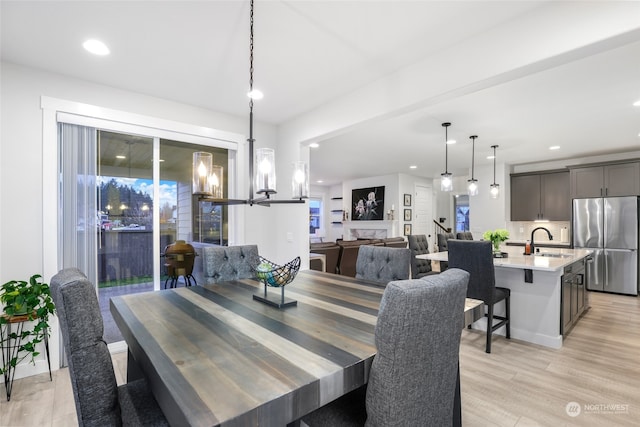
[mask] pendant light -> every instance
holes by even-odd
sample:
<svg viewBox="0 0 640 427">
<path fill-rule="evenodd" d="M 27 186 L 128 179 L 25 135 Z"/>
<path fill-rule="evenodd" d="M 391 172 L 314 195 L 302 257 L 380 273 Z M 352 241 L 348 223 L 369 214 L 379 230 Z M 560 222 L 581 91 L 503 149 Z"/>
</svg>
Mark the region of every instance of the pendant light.
<svg viewBox="0 0 640 427">
<path fill-rule="evenodd" d="M 303 199 L 308 198 L 309 190 L 309 171 L 305 162 L 294 162 L 295 169 L 292 180 L 293 200 L 273 200 L 270 195 L 276 194 L 275 153 L 272 148 L 259 148 L 254 151 L 253 120 L 253 111 L 254 99 L 262 99 L 262 92 L 253 89 L 254 68 L 253 64 L 254 52 L 254 0 L 250 0 L 250 44 L 249 67 L 249 136 L 248 140 L 249 146 L 249 199 L 223 199 L 222 194 L 222 175 L 223 167 L 212 165 L 212 157 L 211 153 L 197 152 L 193 154 L 193 194 L 198 196 L 200 201 L 208 201 L 215 205 L 234 205 L 241 204 L 269 206 L 273 204 L 296 203 L 304 203 Z M 256 193 L 263 196 L 258 198 L 254 197 L 254 187 Z"/>
<path fill-rule="evenodd" d="M 448 137 L 448 128 L 452 123 L 446 122 L 441 124 L 445 129 L 445 172 L 441 174 L 441 191 L 445 191 L 448 192 L 453 190 L 452 174 L 448 172 L 448 146 L 449 142 Z"/>
<path fill-rule="evenodd" d="M 495 173 L 496 169 L 496 149 L 499 145 L 492 145 L 491 148 L 493 148 L 493 182 L 490 186 L 490 195 L 492 199 L 496 199 L 498 198 L 500 193 L 500 189 L 499 184 L 496 183 Z"/>
<path fill-rule="evenodd" d="M 467 180 L 468 184 L 468 196 L 474 196 L 478 194 L 478 181 L 474 177 L 475 144 L 475 140 L 477 137 L 477 135 L 473 135 L 469 137 L 472 141 L 472 152 L 471 175 L 471 179 Z"/>
</svg>

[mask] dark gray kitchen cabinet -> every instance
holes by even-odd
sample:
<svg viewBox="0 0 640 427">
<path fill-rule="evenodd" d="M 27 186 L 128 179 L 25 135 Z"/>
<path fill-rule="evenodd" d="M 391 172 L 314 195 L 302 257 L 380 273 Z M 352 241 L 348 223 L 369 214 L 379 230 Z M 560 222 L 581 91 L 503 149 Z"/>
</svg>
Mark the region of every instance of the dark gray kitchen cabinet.
<svg viewBox="0 0 640 427">
<path fill-rule="evenodd" d="M 571 216 L 571 206 L 569 172 L 565 171 L 550 172 L 529 174 L 515 174 L 511 176 L 511 221 L 533 221 L 543 219 L 553 221 L 569 221 Z"/>
<path fill-rule="evenodd" d="M 640 162 L 631 162 L 627 163 L 622 163 L 576 168 L 571 168 L 571 198 L 577 198 L 624 196 L 635 196 L 640 195 Z"/>
</svg>

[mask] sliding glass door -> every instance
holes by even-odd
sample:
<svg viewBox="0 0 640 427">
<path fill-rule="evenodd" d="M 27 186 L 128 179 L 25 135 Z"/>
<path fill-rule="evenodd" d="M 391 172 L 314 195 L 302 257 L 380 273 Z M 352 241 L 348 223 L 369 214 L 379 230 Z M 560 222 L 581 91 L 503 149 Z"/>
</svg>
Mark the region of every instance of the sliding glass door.
<svg viewBox="0 0 640 427">
<path fill-rule="evenodd" d="M 197 201 L 191 194 L 192 154 L 196 151 L 213 152 L 215 163 L 227 166 L 228 150 L 148 136 L 122 133 L 74 125 L 60 124 L 59 129 L 62 179 L 61 192 L 63 251 L 63 267 L 79 267 L 96 285 L 105 327 L 104 338 L 107 343 L 122 341 L 122 337 L 112 318 L 109 308 L 109 300 L 113 296 L 161 289 L 166 282 L 166 272 L 162 255 L 166 247 L 178 240 L 184 240 L 197 247 L 209 244 L 226 244 L 228 237 L 228 222 L 226 209 Z M 196 280 L 203 281 L 201 261 L 197 259 Z M 178 279 L 177 285 L 182 287 L 185 283 Z"/>
</svg>

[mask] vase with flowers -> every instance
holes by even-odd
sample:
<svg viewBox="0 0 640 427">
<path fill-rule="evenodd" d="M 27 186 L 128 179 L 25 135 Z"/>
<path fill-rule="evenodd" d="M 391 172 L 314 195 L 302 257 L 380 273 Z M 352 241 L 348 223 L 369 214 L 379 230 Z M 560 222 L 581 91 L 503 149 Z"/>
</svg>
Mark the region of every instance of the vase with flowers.
<svg viewBox="0 0 640 427">
<path fill-rule="evenodd" d="M 491 230 L 487 231 L 483 234 L 483 238 L 492 242 L 493 248 L 493 252 L 495 257 L 499 257 L 504 256 L 500 249 L 500 245 L 509 238 L 509 234 L 508 230 L 504 229 L 497 229 L 492 231 Z"/>
</svg>

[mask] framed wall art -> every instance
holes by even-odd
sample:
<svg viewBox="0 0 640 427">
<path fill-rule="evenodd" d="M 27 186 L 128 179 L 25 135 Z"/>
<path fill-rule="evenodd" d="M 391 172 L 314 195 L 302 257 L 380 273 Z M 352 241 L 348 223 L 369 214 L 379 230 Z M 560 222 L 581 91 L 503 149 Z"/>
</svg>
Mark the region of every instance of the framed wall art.
<svg viewBox="0 0 640 427">
<path fill-rule="evenodd" d="M 412 213 L 411 209 L 404 209 L 404 221 L 411 221 L 412 219 Z"/>
<path fill-rule="evenodd" d="M 352 220 L 384 220 L 384 196 L 385 186 L 373 187 L 352 190 Z"/>
<path fill-rule="evenodd" d="M 412 231 L 412 225 L 410 224 L 404 224 L 404 236 L 408 236 L 411 235 Z"/>
<path fill-rule="evenodd" d="M 404 194 L 404 206 L 411 206 L 411 198 L 412 198 L 411 194 Z"/>
</svg>

